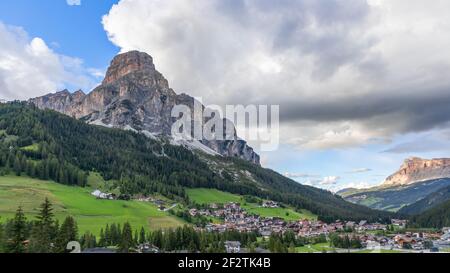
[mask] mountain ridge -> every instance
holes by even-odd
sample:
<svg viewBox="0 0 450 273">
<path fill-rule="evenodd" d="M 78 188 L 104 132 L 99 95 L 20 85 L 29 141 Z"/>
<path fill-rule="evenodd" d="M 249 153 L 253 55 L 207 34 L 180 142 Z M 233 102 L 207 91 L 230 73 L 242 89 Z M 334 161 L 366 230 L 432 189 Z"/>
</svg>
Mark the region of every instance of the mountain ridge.
<svg viewBox="0 0 450 273">
<path fill-rule="evenodd" d="M 416 157 L 412 157 L 405 160 L 398 171 L 386 178 L 381 187 L 391 187 L 407 185 L 430 180 L 444 178 L 450 178 L 450 159 L 446 158 L 424 159 Z"/>
<path fill-rule="evenodd" d="M 176 94 L 162 74 L 156 70 L 152 57 L 146 53 L 137 51 L 132 51 L 116 55 L 111 62 L 102 84 L 87 94 L 81 91 L 71 93 L 66 90 L 27 100 L 41 109 L 50 109 L 84 121 L 91 124 L 150 133 L 157 136 L 171 136 L 171 129 L 175 120 L 171 115 L 172 110 L 175 105 L 184 105 L 190 107 L 193 118 L 194 98 L 186 94 Z M 233 124 L 224 120 L 224 126 L 232 126 L 233 139 L 197 140 L 202 144 L 223 156 L 240 158 L 259 165 L 260 157 L 246 141 L 238 138 Z M 190 145 L 194 150 L 196 145 Z"/>
</svg>

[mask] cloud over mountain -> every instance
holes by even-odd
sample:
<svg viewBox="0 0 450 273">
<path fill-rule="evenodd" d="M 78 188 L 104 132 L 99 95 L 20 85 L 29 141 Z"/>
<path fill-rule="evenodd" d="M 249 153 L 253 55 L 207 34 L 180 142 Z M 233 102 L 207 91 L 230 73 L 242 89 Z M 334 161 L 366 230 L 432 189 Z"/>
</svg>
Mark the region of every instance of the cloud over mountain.
<svg viewBox="0 0 450 273">
<path fill-rule="evenodd" d="M 22 100 L 56 91 L 68 85 L 72 85 L 81 88 L 87 88 L 92 87 L 94 82 L 85 69 L 80 59 L 57 54 L 51 49 L 48 46 L 44 40 L 38 37 L 30 38 L 23 28 L 9 26 L 0 22 L 0 99 L 11 100 L 20 99 Z"/>
<path fill-rule="evenodd" d="M 175 90 L 186 91 L 213 103 L 280 104 L 283 141 L 307 148 L 320 149 L 361 145 L 376 141 L 388 141 L 397 134 L 434 130 L 447 127 L 450 120 L 449 96 L 450 80 L 450 55 L 445 51 L 450 45 L 450 19 L 446 12 L 450 7 L 450 2 L 443 0 L 427 3 L 419 0 L 407 1 L 370 0 L 328 1 L 302 0 L 298 1 L 240 0 L 233 1 L 203 0 L 188 1 L 176 0 L 163 1 L 121 0 L 102 20 L 111 41 L 124 51 L 134 49 L 142 50 L 152 54 L 157 65 L 168 78 Z"/>
</svg>

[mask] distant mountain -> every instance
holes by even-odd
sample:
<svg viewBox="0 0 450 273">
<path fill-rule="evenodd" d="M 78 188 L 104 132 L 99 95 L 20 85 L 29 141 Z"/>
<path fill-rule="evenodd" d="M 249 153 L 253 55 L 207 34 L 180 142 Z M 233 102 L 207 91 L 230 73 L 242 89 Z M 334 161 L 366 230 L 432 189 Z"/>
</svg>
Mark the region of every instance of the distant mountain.
<svg viewBox="0 0 450 273">
<path fill-rule="evenodd" d="M 398 171 L 390 176 L 379 186 L 367 189 L 346 189 L 337 193 L 347 200 L 356 204 L 364 205 L 372 208 L 397 212 L 404 207 L 411 205 L 423 199 L 431 194 L 437 194 L 444 188 L 450 185 L 450 159 L 445 158 L 428 160 L 415 157 L 405 160 Z"/>
<path fill-rule="evenodd" d="M 437 192 L 450 185 L 450 179 L 439 179 L 415 183 L 414 184 L 394 187 L 378 187 L 341 194 L 346 200 L 353 203 L 363 205 L 375 209 L 392 211 L 396 212 L 402 208 L 418 201 L 433 193 Z"/>
<path fill-rule="evenodd" d="M 382 186 L 385 187 L 391 187 L 408 185 L 419 182 L 432 180 L 442 178 L 450 178 L 450 158 L 432 159 L 430 160 L 414 157 L 405 160 L 403 164 L 397 172 L 387 178 L 384 182 Z"/>
<path fill-rule="evenodd" d="M 175 119 L 170 116 L 174 105 L 185 105 L 191 109 L 192 118 L 196 119 L 194 112 L 194 98 L 184 94 L 177 95 L 170 87 L 167 80 L 156 69 L 151 56 L 143 52 L 131 51 L 117 56 L 112 60 L 102 84 L 87 94 L 79 91 L 72 94 L 66 90 L 54 94 L 50 94 L 40 97 L 31 99 L 28 101 L 41 109 L 51 109 L 91 124 L 143 132 L 150 137 L 167 137 L 171 135 L 171 129 Z M 229 157 L 237 157 L 259 165 L 260 158 L 246 142 L 238 137 L 233 124 L 224 119 L 224 126 L 229 126 L 234 134 L 230 140 L 210 140 L 202 139 L 198 141 L 185 141 L 178 143 L 193 149 L 198 149 L 211 154 L 218 154 Z"/>
<path fill-rule="evenodd" d="M 444 188 L 437 190 L 439 191 L 434 192 L 422 199 L 418 201 L 399 210 L 399 213 L 404 214 L 414 215 L 422 213 L 445 202 L 450 200 L 450 186 L 445 188 Z"/>
</svg>

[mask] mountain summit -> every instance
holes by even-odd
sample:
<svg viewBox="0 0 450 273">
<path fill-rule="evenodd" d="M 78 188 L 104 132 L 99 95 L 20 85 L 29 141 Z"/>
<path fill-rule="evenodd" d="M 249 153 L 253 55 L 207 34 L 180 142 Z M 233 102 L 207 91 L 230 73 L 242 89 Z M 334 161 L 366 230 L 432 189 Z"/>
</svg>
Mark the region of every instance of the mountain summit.
<svg viewBox="0 0 450 273">
<path fill-rule="evenodd" d="M 408 185 L 419 182 L 436 179 L 445 178 L 450 178 L 450 158 L 431 159 L 431 160 L 414 157 L 412 158 L 406 159 L 398 171 L 392 175 L 387 178 L 384 182 L 382 186 L 387 187 L 399 186 Z"/>
<path fill-rule="evenodd" d="M 161 73 L 156 70 L 152 57 L 146 53 L 137 51 L 131 51 L 116 56 L 112 62 L 101 85 L 95 88 L 92 92 L 85 94 L 81 91 L 71 93 L 66 90 L 36 98 L 30 99 L 29 102 L 42 109 L 51 109 L 92 124 L 137 131 L 152 137 L 171 136 L 171 127 L 175 121 L 171 116 L 171 111 L 175 105 L 187 105 L 193 114 L 194 98 L 184 94 L 177 95 L 169 86 L 168 82 Z M 199 149 L 214 154 L 219 154 L 224 156 L 237 157 L 259 165 L 260 158 L 258 154 L 235 134 L 234 140 L 216 140 L 212 141 L 202 140 L 190 143 L 186 142 L 181 143 L 193 149 Z"/>
</svg>

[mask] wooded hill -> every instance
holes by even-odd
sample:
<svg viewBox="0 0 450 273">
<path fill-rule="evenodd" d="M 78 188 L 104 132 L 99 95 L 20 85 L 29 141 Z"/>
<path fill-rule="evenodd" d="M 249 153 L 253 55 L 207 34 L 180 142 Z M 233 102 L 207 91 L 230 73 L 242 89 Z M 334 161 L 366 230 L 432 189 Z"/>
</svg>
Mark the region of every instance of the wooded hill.
<svg viewBox="0 0 450 273">
<path fill-rule="evenodd" d="M 189 201 L 184 189 L 198 187 L 213 188 L 237 194 L 257 196 L 288 204 L 300 209 L 306 209 L 318 215 L 320 219 L 329 222 L 339 219 L 352 220 L 387 221 L 394 214 L 374 210 L 358 205 L 352 204 L 327 191 L 302 185 L 271 170 L 235 158 L 209 157 L 207 161 L 200 155 L 180 146 L 174 146 L 163 140 L 154 140 L 135 132 L 89 125 L 83 122 L 50 110 L 43 111 L 22 102 L 14 102 L 0 105 L 0 165 L 3 170 L 13 171 L 18 175 L 25 173 L 30 176 L 46 180 L 50 179 L 63 184 L 85 186 L 87 173 L 92 170 L 98 172 L 107 180 L 116 180 L 123 196 L 127 196 L 140 193 L 145 194 L 157 192 L 171 198 L 180 198 Z M 212 160 L 248 173 L 255 179 L 251 180 L 237 180 L 226 170 L 216 171 L 207 162 Z"/>
</svg>

